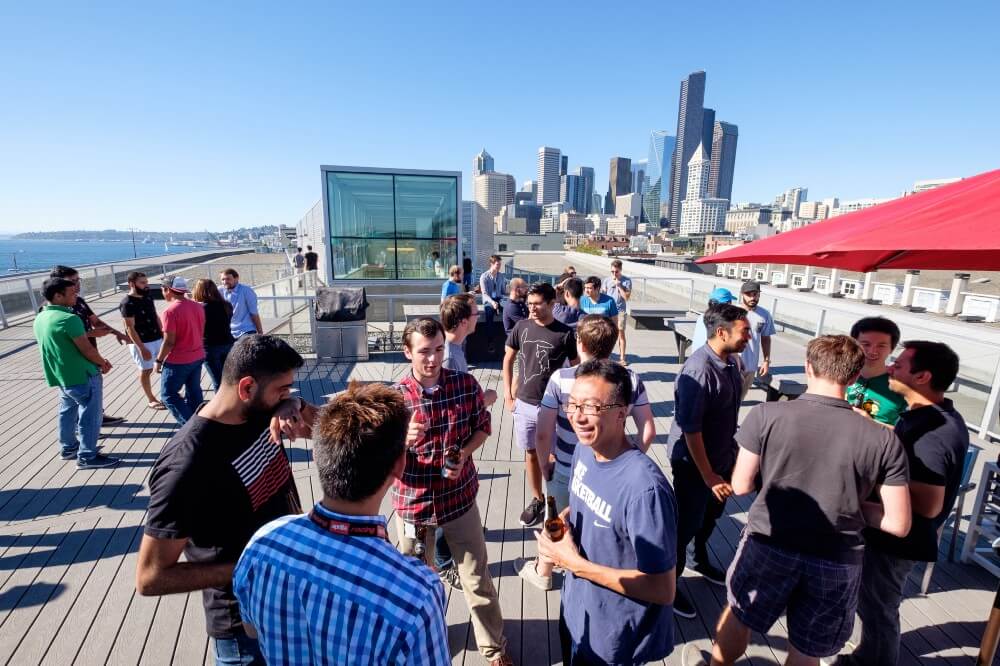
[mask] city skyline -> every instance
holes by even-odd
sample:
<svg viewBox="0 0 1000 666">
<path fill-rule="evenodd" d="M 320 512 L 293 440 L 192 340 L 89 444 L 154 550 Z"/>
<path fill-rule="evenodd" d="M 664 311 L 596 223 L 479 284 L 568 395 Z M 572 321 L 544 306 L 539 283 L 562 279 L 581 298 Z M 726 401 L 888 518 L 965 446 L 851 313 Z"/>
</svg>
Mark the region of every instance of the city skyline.
<svg viewBox="0 0 1000 666">
<path fill-rule="evenodd" d="M 0 55 L 10 66 L 1 76 L 8 102 L 0 111 L 0 137 L 7 159 L 0 162 L 0 231 L 121 228 L 182 231 L 293 223 L 320 197 L 320 164 L 342 164 L 463 171 L 463 199 L 473 199 L 472 157 L 485 146 L 501 170 L 521 182 L 536 177 L 538 145 L 556 146 L 569 156 L 568 173 L 583 165 L 595 169 L 595 191 L 605 193 L 611 156 L 646 159 L 652 130 L 676 131 L 679 80 L 700 69 L 710 78 L 704 104 L 740 130 L 732 202 L 762 201 L 797 183 L 807 184 L 817 200 L 835 196 L 846 200 L 895 196 L 918 180 L 972 175 L 997 167 L 1000 136 L 985 132 L 974 142 L 925 140 L 937 127 L 957 127 L 959 117 L 991 118 L 1000 104 L 999 88 L 990 84 L 1000 63 L 989 28 L 1000 20 L 1000 7 L 986 2 L 954 8 L 908 5 L 904 14 L 890 6 L 808 7 L 778 2 L 766 8 L 734 6 L 713 15 L 717 33 L 734 37 L 706 44 L 702 35 L 679 30 L 647 68 L 622 69 L 596 56 L 595 44 L 655 44 L 664 28 L 703 21 L 711 8 L 666 8 L 651 2 L 635 9 L 645 20 L 627 25 L 598 3 L 568 14 L 557 7 L 535 7 L 535 25 L 559 23 L 573 40 L 529 39 L 521 49 L 503 56 L 503 71 L 518 72 L 516 90 L 546 90 L 540 64 L 569 59 L 586 65 L 566 72 L 564 90 L 542 108 L 520 95 L 503 95 L 489 104 L 460 103 L 476 98 L 484 60 L 501 62 L 488 48 L 509 37 L 509 23 L 492 21 L 484 8 L 461 6 L 434 20 L 418 7 L 396 6 L 388 23 L 375 7 L 310 5 L 295 14 L 275 7 L 256 7 L 237 14 L 222 6 L 82 8 L 66 2 L 57 11 L 21 4 L 6 8 Z M 737 36 L 773 28 L 776 15 L 794 17 L 765 49 Z M 598 105 L 572 95 L 601 79 L 616 81 Z M 929 84 L 948 81 L 944 94 L 926 95 Z"/>
</svg>

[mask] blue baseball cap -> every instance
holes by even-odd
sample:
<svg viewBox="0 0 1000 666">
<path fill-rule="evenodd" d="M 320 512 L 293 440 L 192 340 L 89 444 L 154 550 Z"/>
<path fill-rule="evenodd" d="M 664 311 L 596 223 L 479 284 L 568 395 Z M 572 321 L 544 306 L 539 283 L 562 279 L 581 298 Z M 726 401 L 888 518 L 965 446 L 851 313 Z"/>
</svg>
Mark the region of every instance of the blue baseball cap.
<svg viewBox="0 0 1000 666">
<path fill-rule="evenodd" d="M 709 296 L 709 301 L 715 301 L 726 304 L 734 302 L 735 298 L 731 292 L 727 289 L 719 287 L 713 290 Z"/>
</svg>

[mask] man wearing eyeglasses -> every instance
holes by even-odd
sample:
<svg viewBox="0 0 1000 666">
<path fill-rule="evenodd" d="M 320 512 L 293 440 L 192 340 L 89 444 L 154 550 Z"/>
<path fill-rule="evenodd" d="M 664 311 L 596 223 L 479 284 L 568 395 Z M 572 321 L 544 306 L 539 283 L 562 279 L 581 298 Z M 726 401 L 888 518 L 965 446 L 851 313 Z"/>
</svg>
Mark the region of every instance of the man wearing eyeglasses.
<svg viewBox="0 0 1000 666">
<path fill-rule="evenodd" d="M 669 483 L 655 463 L 626 439 L 624 428 L 628 405 L 632 399 L 632 384 L 628 369 L 607 359 L 587 361 L 580 366 L 565 410 L 579 441 L 574 453 L 569 505 L 560 515 L 569 527 L 564 538 L 553 542 L 545 529 L 537 534 L 539 553 L 566 571 L 560 614 L 560 634 L 564 664 L 614 663 L 628 664 L 658 661 L 671 654 L 673 622 L 671 607 L 675 594 L 676 524 L 677 509 Z"/>
</svg>

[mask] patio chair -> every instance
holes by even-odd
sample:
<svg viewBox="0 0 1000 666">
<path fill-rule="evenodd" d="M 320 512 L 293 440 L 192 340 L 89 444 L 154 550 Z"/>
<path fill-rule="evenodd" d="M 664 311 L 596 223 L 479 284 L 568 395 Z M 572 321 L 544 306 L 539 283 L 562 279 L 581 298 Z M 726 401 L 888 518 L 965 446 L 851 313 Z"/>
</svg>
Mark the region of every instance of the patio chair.
<svg viewBox="0 0 1000 666">
<path fill-rule="evenodd" d="M 948 561 L 953 562 L 960 524 L 963 513 L 965 495 L 976 488 L 977 483 L 970 480 L 979 454 L 983 449 L 971 443 L 965 457 L 960 484 L 958 488 L 954 510 L 951 514 L 952 526 L 952 532 L 948 550 Z M 929 589 L 934 567 L 934 562 L 928 562 L 925 568 L 920 588 L 921 594 L 926 595 Z M 947 518 L 938 531 L 938 539 L 939 543 L 947 522 Z"/>
</svg>

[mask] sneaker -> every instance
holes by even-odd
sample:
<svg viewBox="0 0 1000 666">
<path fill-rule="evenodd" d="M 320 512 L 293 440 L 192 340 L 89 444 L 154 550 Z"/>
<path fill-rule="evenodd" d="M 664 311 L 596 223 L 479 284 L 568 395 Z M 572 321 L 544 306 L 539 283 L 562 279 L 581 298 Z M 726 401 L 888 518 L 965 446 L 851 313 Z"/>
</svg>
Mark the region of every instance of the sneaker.
<svg viewBox="0 0 1000 666">
<path fill-rule="evenodd" d="M 102 426 L 107 426 L 119 424 L 125 422 L 126 419 L 122 417 L 117 417 L 113 416 L 103 415 L 102 418 Z"/>
<path fill-rule="evenodd" d="M 444 584 L 458 591 L 462 591 L 462 586 L 456 566 L 449 566 L 438 571 L 438 576 Z"/>
<path fill-rule="evenodd" d="M 520 516 L 520 524 L 526 527 L 530 527 L 539 524 L 543 518 L 545 507 L 544 502 L 538 498 L 533 498 L 524 510 Z"/>
<path fill-rule="evenodd" d="M 552 576 L 543 576 L 538 573 L 536 568 L 537 558 L 532 558 L 528 559 L 520 557 L 515 559 L 514 566 L 518 576 L 537 588 L 544 591 L 554 590 Z"/>
<path fill-rule="evenodd" d="M 118 465 L 120 461 L 118 458 L 109 457 L 102 454 L 98 454 L 91 459 L 79 459 L 77 462 L 77 468 L 81 470 L 112 467 Z"/>
<path fill-rule="evenodd" d="M 693 644 L 687 643 L 682 651 L 681 660 L 682 666 L 708 666 L 708 661 L 706 660 L 702 650 Z"/>
<path fill-rule="evenodd" d="M 726 583 L 726 574 L 722 571 L 706 561 L 695 563 L 692 569 L 708 581 L 717 585 L 725 587 Z"/>
<path fill-rule="evenodd" d="M 63 451 L 60 456 L 62 460 L 72 460 L 77 459 L 78 455 L 79 448 L 76 448 L 69 451 Z M 103 445 L 96 445 L 96 451 L 99 452 L 103 447 Z"/>
<path fill-rule="evenodd" d="M 674 613 L 679 616 L 684 618 L 691 619 L 696 617 L 697 613 L 693 605 L 684 592 L 678 587 L 676 591 L 673 607 Z"/>
</svg>

